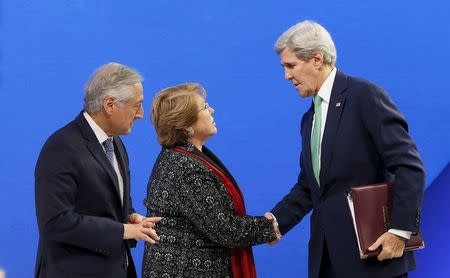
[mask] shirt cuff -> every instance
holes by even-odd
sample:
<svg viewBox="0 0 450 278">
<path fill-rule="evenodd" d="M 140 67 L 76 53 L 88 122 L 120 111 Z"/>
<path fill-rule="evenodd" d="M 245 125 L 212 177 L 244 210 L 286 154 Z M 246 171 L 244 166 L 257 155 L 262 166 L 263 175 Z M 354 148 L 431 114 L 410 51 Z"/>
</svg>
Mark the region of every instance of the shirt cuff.
<svg viewBox="0 0 450 278">
<path fill-rule="evenodd" d="M 406 239 L 409 240 L 412 234 L 412 232 L 408 231 L 401 230 L 395 229 L 390 229 L 387 231 L 393 234 L 397 235 Z"/>
</svg>

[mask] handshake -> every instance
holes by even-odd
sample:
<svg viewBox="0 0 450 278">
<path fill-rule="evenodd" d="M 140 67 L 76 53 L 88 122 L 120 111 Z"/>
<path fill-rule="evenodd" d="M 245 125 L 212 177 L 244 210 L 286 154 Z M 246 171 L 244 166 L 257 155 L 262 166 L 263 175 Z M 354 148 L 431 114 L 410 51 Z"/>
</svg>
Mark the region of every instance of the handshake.
<svg viewBox="0 0 450 278">
<path fill-rule="evenodd" d="M 280 232 L 278 223 L 275 217 L 272 213 L 268 212 L 266 212 L 263 216 L 272 222 L 276 237 L 276 239 L 268 244 L 271 246 L 277 243 L 281 240 L 282 237 L 281 232 Z"/>
</svg>

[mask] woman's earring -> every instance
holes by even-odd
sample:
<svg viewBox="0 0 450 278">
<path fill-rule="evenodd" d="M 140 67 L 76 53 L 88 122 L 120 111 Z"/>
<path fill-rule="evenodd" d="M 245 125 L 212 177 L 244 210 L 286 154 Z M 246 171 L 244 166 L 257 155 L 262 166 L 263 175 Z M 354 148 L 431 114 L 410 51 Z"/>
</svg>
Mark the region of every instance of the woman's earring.
<svg viewBox="0 0 450 278">
<path fill-rule="evenodd" d="M 194 136 L 195 133 L 193 127 L 189 127 L 186 131 L 187 131 L 187 136 L 190 137 Z"/>
</svg>

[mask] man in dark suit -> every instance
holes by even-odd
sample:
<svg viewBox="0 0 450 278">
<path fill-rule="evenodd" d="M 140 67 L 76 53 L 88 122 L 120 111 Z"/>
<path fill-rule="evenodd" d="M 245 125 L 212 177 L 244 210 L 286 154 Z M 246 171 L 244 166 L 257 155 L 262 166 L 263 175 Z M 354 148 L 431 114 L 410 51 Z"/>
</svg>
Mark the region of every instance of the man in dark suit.
<svg viewBox="0 0 450 278">
<path fill-rule="evenodd" d="M 35 272 L 35 276 L 47 278 L 74 277 L 137 277 L 129 246 L 141 239 L 153 244 L 158 238 L 152 227 L 160 218 L 145 218 L 134 211 L 130 196 L 130 177 L 128 156 L 121 140 L 117 135 L 130 133 L 134 121 L 143 117 L 142 101 L 143 97 L 142 77 L 132 69 L 116 63 L 110 63 L 99 68 L 86 85 L 84 100 L 84 110 L 71 122 L 51 135 L 41 150 L 35 171 L 35 190 L 36 212 L 39 229 L 39 242 Z"/>
<path fill-rule="evenodd" d="M 311 223 L 311 235 L 309 245 L 309 277 L 406 277 L 408 272 L 415 268 L 414 253 L 404 252 L 405 240 L 419 230 L 420 214 L 424 188 L 424 169 L 415 145 L 408 132 L 407 124 L 403 116 L 390 98 L 382 89 L 368 81 L 348 76 L 336 69 L 336 50 L 331 36 L 321 25 L 311 21 L 303 21 L 291 27 L 276 42 L 275 49 L 280 55 L 286 79 L 292 82 L 300 96 L 314 98 L 311 107 L 304 115 L 301 122 L 302 150 L 300 161 L 301 170 L 297 182 L 288 194 L 270 211 L 278 222 L 281 233 L 285 234 L 312 210 Z M 344 192 L 353 186 L 383 182 L 390 179 L 394 184 L 394 197 L 389 231 L 382 235 L 370 248 L 375 249 L 380 246 L 382 250 L 378 257 L 364 260 L 360 260 L 356 238 Z"/>
</svg>

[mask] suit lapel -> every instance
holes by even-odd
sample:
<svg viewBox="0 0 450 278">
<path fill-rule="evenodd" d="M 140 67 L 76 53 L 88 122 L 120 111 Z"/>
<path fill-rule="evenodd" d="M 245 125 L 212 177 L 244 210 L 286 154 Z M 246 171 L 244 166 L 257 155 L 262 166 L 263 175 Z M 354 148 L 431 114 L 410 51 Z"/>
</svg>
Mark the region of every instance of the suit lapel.
<svg viewBox="0 0 450 278">
<path fill-rule="evenodd" d="M 102 167 L 107 173 L 112 182 L 120 203 L 120 193 L 118 181 L 118 178 L 113 167 L 109 161 L 102 147 L 98 141 L 92 129 L 84 117 L 82 113 L 80 113 L 76 120 L 77 123 L 80 128 L 82 134 L 88 141 L 87 146 L 92 155 L 95 159 Z"/>
<path fill-rule="evenodd" d="M 113 183 L 116 193 L 120 201 L 120 193 L 118 181 L 118 178 L 113 167 L 109 161 L 108 160 L 103 149 L 98 141 L 97 142 L 93 141 L 89 141 L 91 142 L 88 142 L 88 147 L 91 153 L 97 161 L 104 169 L 107 173 Z"/>
<path fill-rule="evenodd" d="M 345 95 L 343 94 L 346 88 L 347 84 L 347 76 L 338 71 L 336 75 L 331 94 L 330 101 L 328 108 L 326 123 L 322 140 L 321 149 L 321 157 L 320 180 L 322 185 L 326 185 L 326 179 L 329 168 L 332 160 L 333 154 L 333 150 L 335 139 L 336 134 L 338 130 L 342 113 L 344 109 L 345 99 Z M 321 187 L 322 191 L 324 189 Z"/>
<path fill-rule="evenodd" d="M 114 142 L 116 153 L 115 151 L 118 162 L 119 168 L 120 169 L 123 180 L 123 206 L 124 214 L 123 214 L 126 218 L 128 215 L 128 209 L 130 205 L 128 202 L 128 197 L 126 197 L 130 195 L 130 181 L 128 168 L 128 164 L 125 158 L 126 154 L 124 147 L 120 140 L 121 139 L 118 136 L 114 137 Z"/>
</svg>

